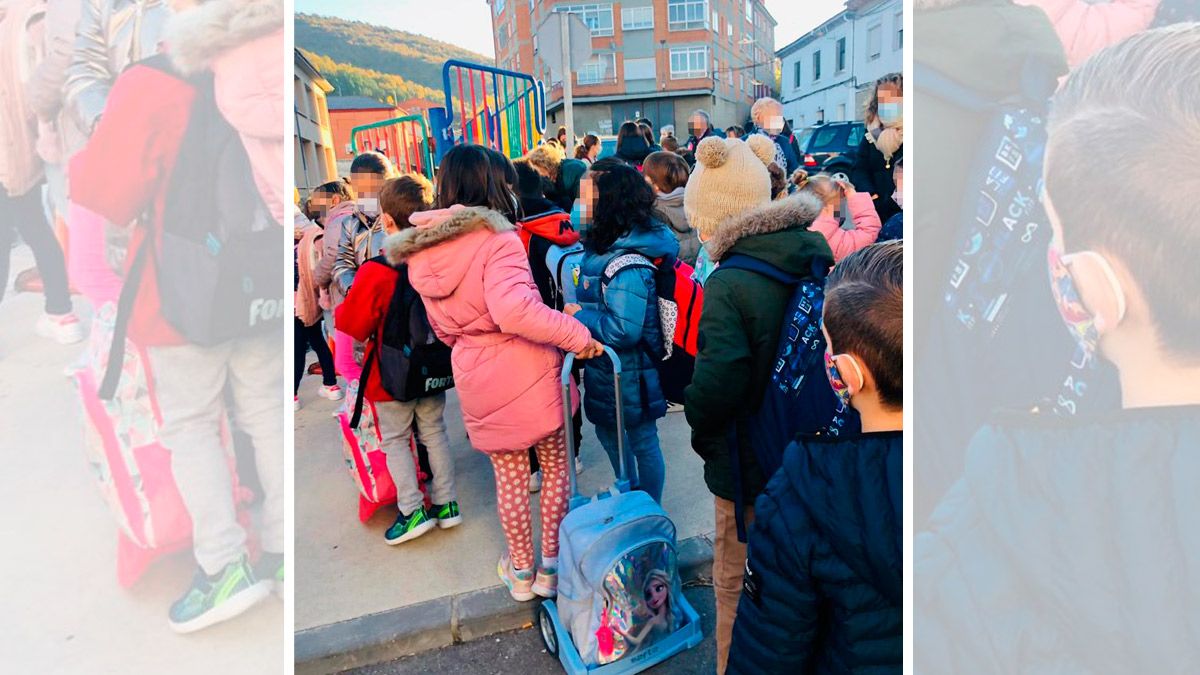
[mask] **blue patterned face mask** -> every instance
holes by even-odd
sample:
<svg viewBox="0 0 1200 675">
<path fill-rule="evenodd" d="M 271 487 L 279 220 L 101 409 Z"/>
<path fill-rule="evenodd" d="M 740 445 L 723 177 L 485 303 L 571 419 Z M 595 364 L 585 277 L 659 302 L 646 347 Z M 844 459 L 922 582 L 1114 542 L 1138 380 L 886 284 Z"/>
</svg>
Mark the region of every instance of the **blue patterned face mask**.
<svg viewBox="0 0 1200 675">
<path fill-rule="evenodd" d="M 848 385 L 839 373 L 834 356 L 827 350 L 824 355 L 825 366 L 828 379 L 835 394 L 844 408 L 849 408 L 851 401 L 851 395 Z M 860 368 L 852 355 L 841 355 L 848 359 L 853 366 L 858 378 L 860 391 L 865 383 L 865 379 Z"/>
<path fill-rule="evenodd" d="M 1125 295 L 1113 269 L 1104 257 L 1092 251 L 1083 251 L 1072 254 L 1064 254 L 1057 243 L 1051 243 L 1048 252 L 1048 266 L 1052 292 L 1061 317 L 1072 336 L 1089 361 L 1097 352 L 1100 335 L 1095 317 L 1085 306 L 1075 284 L 1069 268 L 1071 261 L 1084 256 L 1095 256 L 1111 286 L 1117 300 L 1117 322 L 1124 318 L 1126 307 Z"/>
</svg>

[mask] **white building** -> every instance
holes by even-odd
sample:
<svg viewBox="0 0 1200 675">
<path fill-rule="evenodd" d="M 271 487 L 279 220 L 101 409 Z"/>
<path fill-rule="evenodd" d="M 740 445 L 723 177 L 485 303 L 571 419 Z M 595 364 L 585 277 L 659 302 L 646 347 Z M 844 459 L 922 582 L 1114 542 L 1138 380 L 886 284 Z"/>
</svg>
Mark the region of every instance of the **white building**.
<svg viewBox="0 0 1200 675">
<path fill-rule="evenodd" d="M 903 0 L 848 0 L 844 10 L 776 53 L 782 63 L 782 98 L 786 118 L 795 130 L 823 122 L 861 120 L 875 81 L 881 76 L 903 70 Z"/>
</svg>

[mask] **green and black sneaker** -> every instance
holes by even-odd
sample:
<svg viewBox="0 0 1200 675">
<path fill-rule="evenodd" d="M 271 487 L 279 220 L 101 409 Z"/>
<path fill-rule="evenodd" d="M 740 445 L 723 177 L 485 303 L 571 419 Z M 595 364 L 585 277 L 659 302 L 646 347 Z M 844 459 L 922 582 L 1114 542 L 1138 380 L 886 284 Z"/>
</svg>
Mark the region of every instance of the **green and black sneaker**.
<svg viewBox="0 0 1200 675">
<path fill-rule="evenodd" d="M 264 582 L 269 582 L 272 590 L 277 596 L 282 597 L 284 592 L 284 577 L 285 571 L 283 554 L 263 551 L 258 562 L 254 567 L 256 578 Z"/>
<path fill-rule="evenodd" d="M 437 522 L 422 506 L 406 517 L 402 512 L 397 518 L 393 525 L 385 532 L 385 542 L 390 545 L 396 545 L 419 537 L 435 527 Z"/>
<path fill-rule="evenodd" d="M 271 594 L 269 583 L 258 581 L 251 567 L 244 556 L 237 561 L 228 565 L 215 577 L 208 577 L 202 569 L 198 569 L 191 586 L 185 594 L 172 605 L 169 611 L 169 626 L 177 633 L 191 633 L 238 616 Z"/>
<path fill-rule="evenodd" d="M 438 505 L 434 504 L 431 509 L 433 516 L 437 521 L 437 526 L 441 529 L 448 529 L 461 524 L 462 518 L 456 501 L 451 501 L 443 505 Z"/>
</svg>

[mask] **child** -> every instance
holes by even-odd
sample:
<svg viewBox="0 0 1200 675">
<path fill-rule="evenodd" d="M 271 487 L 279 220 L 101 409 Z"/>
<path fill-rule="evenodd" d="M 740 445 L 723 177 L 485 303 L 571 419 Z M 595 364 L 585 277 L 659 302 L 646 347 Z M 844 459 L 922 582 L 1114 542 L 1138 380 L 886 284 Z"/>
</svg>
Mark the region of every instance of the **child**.
<svg viewBox="0 0 1200 675">
<path fill-rule="evenodd" d="M 497 509 L 508 546 L 497 564 L 498 575 L 516 601 L 556 595 L 559 524 L 567 509 L 566 449 L 559 373 L 564 349 L 587 359 L 602 351 L 582 324 L 544 305 L 532 281 L 528 260 L 512 220 L 503 215 L 514 210 L 515 198 L 502 176 L 492 176 L 490 158 L 483 147 L 466 145 L 451 148 L 439 166 L 438 205 L 444 208 L 414 215 L 409 220 L 416 226 L 389 238 L 385 246 L 390 263 L 408 262 L 411 285 L 422 295 L 434 332 L 453 349 L 453 372 L 468 435 L 473 446 L 489 456 L 496 477 Z M 535 445 L 545 478 L 540 501 L 542 524 L 542 563 L 535 576 L 531 519 L 527 486 L 529 472 L 527 450 Z"/>
<path fill-rule="evenodd" d="M 459 525 L 462 520 L 455 494 L 454 469 L 443 416 L 446 400 L 445 393 L 406 402 L 392 400 L 383 385 L 377 360 L 372 372 L 363 374 L 366 398 L 375 403 L 384 450 L 389 459 L 388 465 L 397 488 L 398 517 L 385 534 L 385 542 L 394 545 L 420 537 L 434 527 L 446 529 Z M 338 328 L 358 341 L 382 341 L 385 319 L 394 293 L 400 288 L 408 289 L 408 283 L 400 280 L 409 273 L 404 265 L 395 268 L 386 264 L 371 264 L 360 267 L 355 283 L 336 313 Z M 433 186 L 420 175 L 406 175 L 385 182 L 379 193 L 381 214 L 378 220 L 389 237 L 411 227 L 410 218 L 415 214 L 427 210 L 433 202 Z M 410 449 L 410 440 L 415 427 L 426 448 L 433 477 L 430 496 L 433 504 L 430 510 L 425 509 Z"/>
<path fill-rule="evenodd" d="M 863 433 L 855 438 L 801 437 L 787 449 L 781 466 L 756 502 L 749 538 L 744 582 L 729 655 L 729 673 L 794 673 L 809 669 L 839 671 L 853 664 L 868 664 L 882 672 L 899 672 L 902 666 L 903 592 L 903 471 L 902 408 L 903 318 L 902 247 L 898 241 L 865 247 L 837 264 L 827 281 L 822 327 L 827 341 L 826 368 L 833 390 L 860 413 Z"/>
<path fill-rule="evenodd" d="M 837 180 L 824 173 L 811 176 L 802 169 L 795 172 L 792 179 L 800 193 L 810 193 L 819 198 L 824 205 L 821 214 L 810 228 L 826 237 L 837 261 L 876 241 L 881 227 L 879 216 L 869 194 L 857 192 L 849 181 Z M 842 220 L 845 216 L 838 211 L 844 198 L 855 228 L 851 230 L 842 229 Z"/>
<path fill-rule="evenodd" d="M 969 663 L 975 671 L 1044 672 L 1185 672 L 1200 662 L 1200 626 L 1196 623 L 1200 576 L 1196 573 L 1200 472 L 1200 342 L 1200 266 L 1195 265 L 1200 207 L 1190 196 L 1200 185 L 1194 163 L 1200 137 L 1194 94 L 1200 86 L 1200 24 L 1187 24 L 1142 32 L 1098 53 L 1073 72 L 1053 100 L 1046 151 L 1044 203 L 1053 235 L 1046 266 L 1059 316 L 1086 357 L 1110 362 L 1119 373 L 1121 408 L 1057 416 L 1047 406 L 998 414 L 970 441 L 963 473 L 913 542 L 916 670 L 943 673 Z M 1124 159 L 1120 172 L 1095 161 L 1095 138 L 1105 138 L 1105 151 Z M 1027 350 L 1044 349 L 1041 335 L 1028 336 Z M 1062 330 L 1058 319 L 1046 330 Z"/>
<path fill-rule="evenodd" d="M 652 217 L 653 193 L 641 174 L 631 167 L 617 166 L 601 171 L 592 170 L 584 180 L 594 184 L 596 199 L 593 223 L 584 242 L 586 252 L 580 270 L 578 289 L 579 304 L 567 305 L 563 310 L 583 323 L 597 341 L 614 349 L 621 361 L 623 410 L 627 437 L 625 463 L 630 483 L 660 503 L 665 475 L 656 422 L 667 413 L 655 363 L 664 357 L 664 345 L 654 284 L 655 271 L 642 266 L 613 269 L 617 258 L 633 258 L 651 266 L 655 260 L 671 261 L 678 253 L 679 244 L 669 229 Z M 618 476 L 616 402 L 612 387 L 612 364 L 605 359 L 585 364 L 585 409 Z"/>
<path fill-rule="evenodd" d="M 332 353 L 324 337 L 321 293 L 314 280 L 316 251 L 321 247 L 323 234 L 322 228 L 306 216 L 307 208 L 301 208 L 298 190 L 296 196 L 294 263 L 294 296 L 295 300 L 294 323 L 294 409 L 299 410 L 300 406 L 298 391 L 303 374 L 308 348 L 312 349 L 317 356 L 323 380 L 319 395 L 332 400 L 342 399 L 343 393 L 338 385 Z"/>
<path fill-rule="evenodd" d="M 904 180 L 903 161 L 899 159 L 894 165 L 893 173 L 896 189 L 891 197 L 900 210 L 884 223 L 877 240 L 886 241 L 903 239 L 903 184 Z"/>
<path fill-rule="evenodd" d="M 684 207 L 684 194 L 689 175 L 688 166 L 682 158 L 671 152 L 661 151 L 650 154 L 642 167 L 645 176 L 655 193 L 654 216 L 670 226 L 679 242 L 680 249 L 678 258 L 691 266 L 695 265 L 700 246 L 696 231 L 689 225 Z"/>
</svg>

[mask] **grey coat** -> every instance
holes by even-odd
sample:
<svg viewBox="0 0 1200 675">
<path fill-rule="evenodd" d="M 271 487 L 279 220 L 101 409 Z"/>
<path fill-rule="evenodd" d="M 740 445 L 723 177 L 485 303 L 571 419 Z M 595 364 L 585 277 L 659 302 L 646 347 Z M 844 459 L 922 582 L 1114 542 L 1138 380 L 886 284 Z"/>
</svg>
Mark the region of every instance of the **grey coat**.
<svg viewBox="0 0 1200 675">
<path fill-rule="evenodd" d="M 694 266 L 701 246 L 696 230 L 689 225 L 684 208 L 684 188 L 680 187 L 670 193 L 657 195 L 654 207 L 655 216 L 669 226 L 679 243 L 679 251 L 678 258 L 690 265 Z"/>
</svg>

